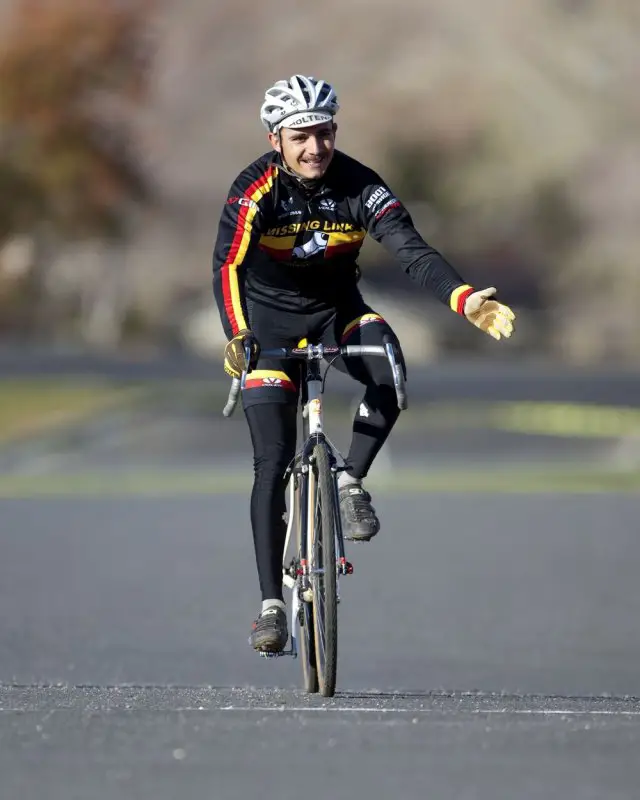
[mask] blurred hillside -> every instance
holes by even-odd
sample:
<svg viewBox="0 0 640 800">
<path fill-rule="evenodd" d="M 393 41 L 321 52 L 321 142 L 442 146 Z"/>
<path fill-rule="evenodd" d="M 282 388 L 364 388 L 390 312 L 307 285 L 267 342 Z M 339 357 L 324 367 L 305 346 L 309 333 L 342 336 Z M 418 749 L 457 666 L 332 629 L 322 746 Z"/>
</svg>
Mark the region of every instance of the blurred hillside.
<svg viewBox="0 0 640 800">
<path fill-rule="evenodd" d="M 479 5 L 462 0 L 404 0 L 400 3 L 328 0 L 319 7 L 293 3 L 257 4 L 243 0 L 162 2 L 149 12 L 147 36 L 153 53 L 148 96 L 126 109 L 136 140 L 140 168 L 151 176 L 158 201 L 132 212 L 128 237 L 101 245 L 97 236 L 80 243 L 59 240 L 48 258 L 44 279 L 47 301 L 73 312 L 78 318 L 70 327 L 55 314 L 48 335 L 114 346 L 126 339 L 144 341 L 150 329 L 161 344 L 178 342 L 186 318 L 199 309 L 211 312 L 210 257 L 221 201 L 237 172 L 268 147 L 257 115 L 264 89 L 275 80 L 300 71 L 333 81 L 341 101 L 339 147 L 379 170 L 411 208 L 425 237 L 458 265 L 468 282 L 499 286 L 502 297 L 520 311 L 520 328 L 510 352 L 577 362 L 640 361 L 640 273 L 634 261 L 640 237 L 637 219 L 640 202 L 640 51 L 640 8 L 635 0 L 599 3 L 588 0 L 487 0 Z M 365 250 L 365 275 L 373 301 L 400 308 L 421 332 L 424 356 L 436 358 L 442 345 L 468 351 L 490 346 L 429 297 L 416 295 L 410 282 L 376 244 Z M 31 256 L 29 230 L 4 251 L 4 274 L 16 275 Z M 222 333 L 213 313 L 189 328 L 217 346 Z M 19 3 L 4 0 L 4 12 Z"/>
</svg>

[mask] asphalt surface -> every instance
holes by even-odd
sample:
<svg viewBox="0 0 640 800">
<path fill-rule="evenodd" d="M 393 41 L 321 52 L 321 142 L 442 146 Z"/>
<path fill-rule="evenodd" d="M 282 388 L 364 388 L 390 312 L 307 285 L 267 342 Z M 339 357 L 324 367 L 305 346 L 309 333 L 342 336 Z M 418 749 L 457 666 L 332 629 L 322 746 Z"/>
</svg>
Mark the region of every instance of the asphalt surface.
<svg viewBox="0 0 640 800">
<path fill-rule="evenodd" d="M 299 691 L 299 664 L 288 658 L 261 660 L 248 648 L 247 635 L 259 603 L 248 520 L 247 498 L 242 495 L 116 499 L 0 500 L 0 797 L 13 799 L 212 798 L 282 797 L 381 798 L 637 798 L 640 781 L 640 612 L 638 499 L 628 495 L 406 495 L 398 499 L 382 492 L 375 498 L 384 529 L 374 543 L 349 549 L 356 573 L 342 582 L 338 695 L 329 701 Z"/>
</svg>

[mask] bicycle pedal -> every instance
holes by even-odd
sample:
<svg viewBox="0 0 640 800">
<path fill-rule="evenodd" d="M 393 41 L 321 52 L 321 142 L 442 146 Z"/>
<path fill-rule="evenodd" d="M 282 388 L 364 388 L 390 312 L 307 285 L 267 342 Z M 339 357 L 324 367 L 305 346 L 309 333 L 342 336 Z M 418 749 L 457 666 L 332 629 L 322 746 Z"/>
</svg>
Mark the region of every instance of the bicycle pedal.
<svg viewBox="0 0 640 800">
<path fill-rule="evenodd" d="M 277 658 L 285 656 L 293 656 L 294 654 L 292 650 L 285 650 L 277 652 L 262 651 L 258 651 L 260 657 L 265 658 Z"/>
</svg>

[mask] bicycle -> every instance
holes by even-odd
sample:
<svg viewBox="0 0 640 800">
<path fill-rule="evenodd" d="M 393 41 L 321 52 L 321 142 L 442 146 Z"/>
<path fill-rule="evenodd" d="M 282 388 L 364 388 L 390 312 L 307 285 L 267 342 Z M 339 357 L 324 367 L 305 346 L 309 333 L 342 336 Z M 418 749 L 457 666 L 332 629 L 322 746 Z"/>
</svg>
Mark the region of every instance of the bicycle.
<svg viewBox="0 0 640 800">
<path fill-rule="evenodd" d="M 339 578 L 353 573 L 353 565 L 347 561 L 339 507 L 338 474 L 345 469 L 343 457 L 324 432 L 322 400 L 328 371 L 337 357 L 386 356 L 392 371 L 398 406 L 402 410 L 407 408 L 404 374 L 390 336 L 384 336 L 383 345 L 360 345 L 326 346 L 301 342 L 295 348 L 279 348 L 261 351 L 261 357 L 307 361 L 301 388 L 300 405 L 302 412 L 302 444 L 285 472 L 288 482 L 288 519 L 283 558 L 283 584 L 292 592 L 291 615 L 291 648 L 278 653 L 259 653 L 263 657 L 289 656 L 298 657 L 298 631 L 305 692 L 331 697 L 335 693 L 337 673 Z M 223 415 L 228 418 L 233 412 L 247 376 L 246 370 L 240 378 L 234 378 Z M 292 557 L 288 561 L 287 554 L 291 537 L 295 530 L 295 543 Z M 319 362 L 329 360 L 323 376 Z M 250 363 L 250 348 L 245 348 L 246 364 Z"/>
</svg>

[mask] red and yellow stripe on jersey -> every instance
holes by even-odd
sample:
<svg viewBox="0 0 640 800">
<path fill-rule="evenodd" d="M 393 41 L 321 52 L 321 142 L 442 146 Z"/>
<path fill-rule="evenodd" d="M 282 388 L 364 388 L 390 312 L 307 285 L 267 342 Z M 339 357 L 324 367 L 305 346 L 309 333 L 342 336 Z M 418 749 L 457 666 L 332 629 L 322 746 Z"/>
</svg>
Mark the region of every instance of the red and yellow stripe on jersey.
<svg viewBox="0 0 640 800">
<path fill-rule="evenodd" d="M 330 258 L 333 256 L 357 250 L 361 247 L 366 234 L 364 230 L 358 230 L 351 232 L 330 232 L 325 253 L 325 258 Z"/>
<path fill-rule="evenodd" d="M 260 248 L 272 258 L 278 261 L 284 261 L 291 260 L 293 248 L 294 248 L 297 236 L 295 235 L 277 236 L 261 235 L 259 243 Z"/>
<path fill-rule="evenodd" d="M 275 261 L 288 261 L 292 259 L 295 246 L 299 241 L 300 233 L 276 236 L 265 234 L 260 237 L 259 247 Z M 366 234 L 364 230 L 349 232 L 329 232 L 323 258 L 329 258 L 345 253 L 357 251 L 361 246 Z M 323 232 L 315 228 L 307 235 L 311 236 L 316 232 Z"/>
<path fill-rule="evenodd" d="M 246 255 L 251 238 L 253 220 L 258 210 L 258 203 L 263 196 L 270 192 L 278 168 L 270 166 L 263 175 L 247 188 L 243 197 L 239 199 L 239 211 L 235 234 L 224 264 L 221 269 L 221 279 L 225 310 L 232 328 L 233 336 L 239 331 L 248 327 L 244 314 L 238 275 L 238 270 Z M 250 201 L 240 204 L 240 200 Z"/>
</svg>

